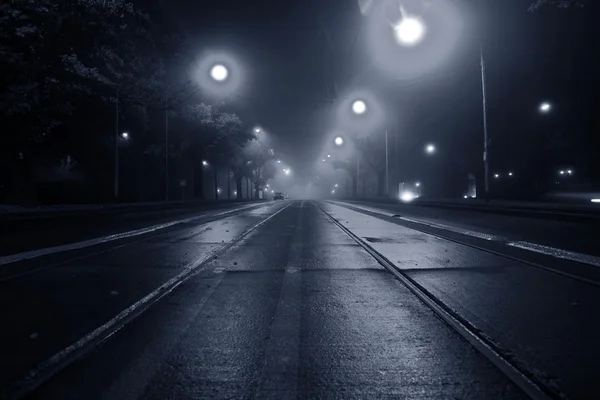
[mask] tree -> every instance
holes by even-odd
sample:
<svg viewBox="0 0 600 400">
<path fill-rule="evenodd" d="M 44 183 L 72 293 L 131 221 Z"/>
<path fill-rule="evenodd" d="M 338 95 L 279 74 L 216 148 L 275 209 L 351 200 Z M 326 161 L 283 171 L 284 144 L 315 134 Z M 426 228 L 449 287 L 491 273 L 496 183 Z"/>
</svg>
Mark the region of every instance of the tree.
<svg viewBox="0 0 600 400">
<path fill-rule="evenodd" d="M 244 149 L 244 153 L 247 160 L 249 171 L 249 176 L 255 187 L 255 198 L 258 198 L 258 193 L 261 187 L 263 187 L 269 179 L 275 175 L 276 167 L 274 153 L 261 142 L 256 139 L 248 142 Z"/>
</svg>

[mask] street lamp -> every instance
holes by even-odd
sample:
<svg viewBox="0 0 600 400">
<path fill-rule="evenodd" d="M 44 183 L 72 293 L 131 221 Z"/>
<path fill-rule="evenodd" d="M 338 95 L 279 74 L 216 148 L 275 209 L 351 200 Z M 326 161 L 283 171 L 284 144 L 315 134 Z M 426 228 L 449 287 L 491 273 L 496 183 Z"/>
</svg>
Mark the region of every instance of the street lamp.
<svg viewBox="0 0 600 400">
<path fill-rule="evenodd" d="M 206 167 L 209 165 L 207 161 L 206 160 L 202 160 L 202 164 L 205 168 Z"/>
<path fill-rule="evenodd" d="M 510 172 L 509 171 L 508 176 L 513 176 L 513 174 L 514 173 Z"/>
<path fill-rule="evenodd" d="M 416 187 L 420 187 L 420 182 L 416 182 L 415 185 Z"/>
<path fill-rule="evenodd" d="M 539 106 L 539 110 L 543 113 L 548 113 L 550 111 L 551 107 L 551 106 L 548 102 L 544 102 Z"/>
<path fill-rule="evenodd" d="M 261 128 L 259 127 L 255 127 L 254 130 L 254 132 L 258 134 L 259 133 L 261 132 Z"/>
<path fill-rule="evenodd" d="M 115 198 L 119 198 L 119 139 L 128 140 L 129 136 L 128 132 L 123 132 L 116 135 L 115 140 L 115 163 L 114 174 L 115 172 L 114 179 L 114 194 Z"/>
<path fill-rule="evenodd" d="M 426 153 L 431 154 L 435 153 L 436 149 L 434 145 L 432 144 L 428 144 L 425 149 Z"/>
<path fill-rule="evenodd" d="M 343 138 L 338 136 L 334 140 L 334 144 L 337 146 L 342 146 L 344 142 Z"/>
<path fill-rule="evenodd" d="M 425 27 L 423 23 L 419 18 L 413 17 L 403 16 L 401 20 L 394 28 L 395 35 L 397 40 L 401 45 L 408 46 L 413 46 L 419 43 L 423 39 L 425 32 Z"/>
<path fill-rule="evenodd" d="M 355 114 L 360 115 L 365 113 L 366 111 L 366 105 L 364 101 L 360 100 L 357 100 L 353 102 L 352 106 L 352 110 Z"/>
<path fill-rule="evenodd" d="M 494 174 L 494 176 L 496 179 L 500 177 L 500 175 L 498 174 Z"/>
<path fill-rule="evenodd" d="M 216 81 L 221 82 L 227 79 L 229 73 L 227 68 L 223 65 L 221 64 L 215 64 L 211 69 L 210 74 L 212 78 Z"/>
<path fill-rule="evenodd" d="M 331 158 L 331 155 L 329 154 L 327 154 L 327 158 Z"/>
</svg>

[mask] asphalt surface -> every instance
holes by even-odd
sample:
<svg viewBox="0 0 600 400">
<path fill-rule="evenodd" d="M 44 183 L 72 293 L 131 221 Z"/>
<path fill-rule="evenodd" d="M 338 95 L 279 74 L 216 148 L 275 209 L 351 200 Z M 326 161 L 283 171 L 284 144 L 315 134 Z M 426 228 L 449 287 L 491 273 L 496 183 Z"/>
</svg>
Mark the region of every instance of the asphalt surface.
<svg viewBox="0 0 600 400">
<path fill-rule="evenodd" d="M 363 205 L 374 207 L 402 216 L 421 219 L 427 221 L 446 224 L 489 234 L 503 236 L 511 240 L 526 241 L 592 255 L 600 256 L 600 247 L 597 242 L 600 237 L 600 225 L 597 221 L 583 222 L 566 222 L 537 218 L 493 214 L 482 212 L 455 210 L 405 204 L 394 204 L 379 202 L 357 201 L 345 201 L 350 204 Z"/>
<path fill-rule="evenodd" d="M 42 378 L 49 378 L 26 397 L 40 399 L 79 399 L 320 398 L 513 399 L 526 397 L 523 392 L 342 230 L 311 201 L 285 201 L 267 205 L 208 222 L 182 224 L 107 248 L 86 250 L 87 254 L 65 254 L 62 262 L 0 283 L 3 328 L 0 332 L 0 388 L 29 389 Z M 56 367 L 36 370 L 35 365 L 52 365 L 52 356 L 103 324 L 110 324 L 116 314 L 127 309 L 181 272 L 191 271 L 184 281 L 143 310 L 136 311 L 75 352 L 62 358 Z M 361 225 L 360 213 L 351 217 Z"/>
</svg>

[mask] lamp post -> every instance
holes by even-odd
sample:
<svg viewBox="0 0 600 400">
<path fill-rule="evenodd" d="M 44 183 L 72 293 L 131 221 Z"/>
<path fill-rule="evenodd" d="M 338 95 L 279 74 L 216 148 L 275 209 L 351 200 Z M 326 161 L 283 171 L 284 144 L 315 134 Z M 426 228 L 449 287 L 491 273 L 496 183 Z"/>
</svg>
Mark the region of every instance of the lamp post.
<svg viewBox="0 0 600 400">
<path fill-rule="evenodd" d="M 125 140 L 129 140 L 129 134 L 126 132 L 119 134 L 117 130 L 115 137 L 115 161 L 114 174 L 115 172 L 114 179 L 114 196 L 117 200 L 119 196 L 119 143 L 120 139 Z"/>
</svg>

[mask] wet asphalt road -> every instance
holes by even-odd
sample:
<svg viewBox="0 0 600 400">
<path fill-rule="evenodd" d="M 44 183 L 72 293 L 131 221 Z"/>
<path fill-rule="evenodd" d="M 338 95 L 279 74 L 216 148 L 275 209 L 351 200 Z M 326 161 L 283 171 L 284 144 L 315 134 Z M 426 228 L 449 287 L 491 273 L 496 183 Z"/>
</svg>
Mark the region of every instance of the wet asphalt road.
<svg viewBox="0 0 600 400">
<path fill-rule="evenodd" d="M 111 318 L 182 271 L 195 271 L 187 280 L 88 353 L 28 395 L 38 399 L 82 399 L 317 398 L 448 398 L 467 399 L 524 398 L 524 394 L 358 245 L 311 202 L 296 201 L 272 204 L 207 223 L 191 223 L 141 238 L 132 239 L 100 251 L 92 249 L 43 270 L 0 284 L 3 328 L 0 332 L 2 387 L 19 379 L 26 371 Z M 273 216 L 239 241 L 235 238 L 269 216 Z"/>
</svg>

